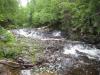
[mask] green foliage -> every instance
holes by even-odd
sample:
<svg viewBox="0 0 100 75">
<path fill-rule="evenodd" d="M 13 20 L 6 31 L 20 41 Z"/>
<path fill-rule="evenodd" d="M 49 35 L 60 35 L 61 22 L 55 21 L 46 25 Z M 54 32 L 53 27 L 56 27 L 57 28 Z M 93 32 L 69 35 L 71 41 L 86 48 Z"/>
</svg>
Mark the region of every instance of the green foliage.
<svg viewBox="0 0 100 75">
<path fill-rule="evenodd" d="M 96 32 L 97 34 L 100 33 L 99 22 L 100 22 L 100 18 L 98 13 L 100 12 L 99 8 L 100 6 L 100 1 L 98 0 L 67 0 L 30 0 L 27 7 L 23 7 L 18 4 L 18 1 L 20 0 L 0 0 L 0 21 L 3 21 L 7 19 L 11 19 L 12 20 L 14 24 L 8 27 L 14 28 L 21 27 L 28 27 L 33 26 L 31 27 L 37 26 L 35 27 L 47 25 L 53 27 L 58 28 L 64 30 L 69 30 L 74 28 L 78 30 L 79 30 L 80 33 L 86 31 L 92 34 L 94 33 L 94 27 L 96 27 Z"/>
<path fill-rule="evenodd" d="M 34 25 L 38 25 L 41 24 L 42 25 L 46 23 L 46 22 L 50 22 L 49 23 L 53 20 L 57 19 L 57 9 L 56 11 L 57 7 L 54 6 L 54 2 L 50 0 L 49 1 L 45 0 L 41 0 L 40 2 L 40 0 L 36 0 L 35 3 L 35 5 L 33 9 L 34 11 L 32 14 L 32 20 Z M 57 2 L 57 1 L 56 0 L 56 2 Z M 51 5 L 51 3 L 52 3 L 52 4 Z"/>
<path fill-rule="evenodd" d="M 22 53 L 21 52 L 21 51 L 18 46 L 12 45 L 2 44 L 2 47 L 0 47 L 0 58 L 7 58 L 10 59 L 8 58 L 13 59 Z"/>
<path fill-rule="evenodd" d="M 98 34 L 98 29 L 97 29 L 99 26 L 100 19 L 99 21 L 100 16 L 97 14 L 100 12 L 99 9 L 100 5 L 100 1 L 98 0 L 76 0 L 76 4 L 75 2 L 76 7 L 73 8 L 75 9 L 73 14 L 72 17 L 73 15 L 72 23 L 73 21 L 73 26 L 76 28 L 80 29 L 80 32 L 83 32 L 84 34 L 84 32 L 92 34 L 96 33 L 94 34 Z M 94 30 L 95 28 L 95 32 Z"/>
<path fill-rule="evenodd" d="M 17 13 L 14 18 L 15 26 L 16 28 L 23 27 L 24 25 L 24 27 L 28 25 L 28 9 L 23 8 L 19 8 L 17 12 Z"/>
<path fill-rule="evenodd" d="M 0 21 L 9 17 L 9 18 L 13 18 L 14 16 L 12 15 L 15 15 L 15 11 L 16 12 L 18 7 L 18 3 L 17 0 L 0 0 Z"/>
<path fill-rule="evenodd" d="M 26 37 L 22 38 L 23 37 L 16 39 L 15 39 L 13 35 L 9 32 L 6 30 L 2 28 L 0 30 L 0 37 L 4 37 L 2 38 L 0 38 L 0 59 L 6 58 L 9 59 L 15 59 L 17 57 L 21 57 L 19 56 L 24 57 L 24 56 L 27 57 L 25 56 L 30 57 L 27 59 L 30 59 L 34 62 L 36 58 L 37 57 L 35 57 L 37 53 L 38 53 L 42 54 L 43 52 L 43 47 L 40 43 L 40 41 L 32 40 L 34 39 L 24 38 Z"/>
<path fill-rule="evenodd" d="M 7 43 L 9 44 L 12 43 L 16 42 L 15 41 L 15 39 L 13 35 L 10 31 L 8 31 L 5 29 L 1 27 L 0 30 L 0 42 L 8 44 Z"/>
<path fill-rule="evenodd" d="M 16 53 L 17 55 L 17 51 L 15 49 L 18 47 L 14 48 L 13 46 L 16 40 L 15 39 L 13 35 L 10 31 L 8 31 L 5 29 L 1 27 L 0 30 L 0 58 L 11 58 L 12 57 L 13 58 Z"/>
<path fill-rule="evenodd" d="M 42 1 L 38 0 L 30 0 L 34 2 L 34 3 L 33 7 L 31 3 L 31 6 L 29 6 L 34 8 L 31 8 L 32 16 L 31 14 L 32 18 L 32 22 L 33 24 L 31 25 L 36 26 L 38 26 L 49 25 L 53 27 L 59 27 L 60 25 L 60 29 L 65 28 L 70 24 L 72 23 L 70 23 L 71 19 L 71 15 L 73 11 L 74 12 L 73 8 L 74 9 L 75 9 L 74 6 L 75 8 L 75 3 L 73 1 L 71 2 L 67 0 L 62 0 L 64 1 L 60 0 L 47 0 L 49 1 L 45 0 L 40 0 Z"/>
<path fill-rule="evenodd" d="M 60 30 L 61 29 L 66 30 L 70 30 L 74 28 L 77 30 L 78 29 L 80 33 L 85 33 L 83 32 L 92 34 L 96 33 L 97 34 L 100 32 L 99 27 L 99 22 L 100 22 L 99 18 L 100 18 L 98 14 L 96 13 L 99 13 L 100 1 L 98 0 L 87 0 L 89 1 L 85 0 L 71 0 L 73 1 L 67 0 L 48 0 L 50 1 L 44 0 L 35 0 L 35 3 L 33 9 L 30 10 L 33 10 L 32 17 L 33 25 L 37 25 L 35 26 L 40 25 L 38 26 L 44 25 L 48 25 L 48 24 L 52 26 L 54 25 L 56 28 L 59 27 L 58 25 L 60 25 Z M 94 29 L 95 27 L 95 31 Z"/>
</svg>

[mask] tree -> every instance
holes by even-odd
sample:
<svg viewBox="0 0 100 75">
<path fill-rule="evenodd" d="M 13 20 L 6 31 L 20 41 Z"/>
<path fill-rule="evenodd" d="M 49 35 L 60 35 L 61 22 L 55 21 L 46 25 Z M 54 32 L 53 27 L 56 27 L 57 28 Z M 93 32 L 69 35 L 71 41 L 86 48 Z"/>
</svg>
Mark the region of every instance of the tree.
<svg viewBox="0 0 100 75">
<path fill-rule="evenodd" d="M 100 22 L 99 19 L 100 18 L 98 13 L 100 12 L 99 8 L 100 6 L 100 1 L 98 0 L 76 0 L 75 5 L 76 3 L 76 7 L 74 7 L 75 11 L 73 15 L 73 19 L 71 20 L 73 20 L 73 24 L 76 29 L 80 29 L 80 32 L 85 33 L 83 32 L 88 33 L 94 34 L 94 27 L 98 28 L 96 29 L 96 33 L 100 32 L 99 23 Z"/>
<path fill-rule="evenodd" d="M 3 20 L 7 18 L 8 20 L 8 18 L 12 18 L 15 14 L 17 10 L 18 6 L 18 4 L 17 0 L 0 0 L 0 20 Z"/>
</svg>

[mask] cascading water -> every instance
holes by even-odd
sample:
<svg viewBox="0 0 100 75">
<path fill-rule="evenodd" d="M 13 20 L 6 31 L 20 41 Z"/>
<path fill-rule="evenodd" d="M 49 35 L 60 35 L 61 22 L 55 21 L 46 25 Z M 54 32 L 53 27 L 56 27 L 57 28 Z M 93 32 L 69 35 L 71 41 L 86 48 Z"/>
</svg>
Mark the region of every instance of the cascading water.
<svg viewBox="0 0 100 75">
<path fill-rule="evenodd" d="M 73 43 L 73 40 L 72 43 L 69 43 L 65 44 L 64 48 L 64 52 L 63 53 L 68 55 L 69 54 L 77 56 L 80 54 L 82 55 L 83 54 L 87 56 L 88 58 L 92 59 L 96 59 L 100 60 L 100 50 L 95 48 L 93 45 L 91 48 L 91 45 L 87 44 L 81 42 Z"/>
<path fill-rule="evenodd" d="M 99 66 L 100 60 L 100 50 L 96 48 L 95 47 L 95 46 L 88 44 L 82 43 L 84 42 L 74 41 L 69 41 L 64 39 L 62 35 L 61 37 L 61 33 L 60 31 L 56 31 L 50 32 L 41 31 L 41 29 L 37 30 L 38 29 L 20 29 L 16 30 L 11 30 L 12 33 L 18 37 L 18 36 L 23 37 L 27 37 L 29 38 L 38 40 L 38 39 L 44 42 L 45 43 L 42 43 L 46 45 L 46 49 L 44 53 L 45 53 L 45 60 L 47 60 L 49 62 L 48 65 L 46 61 L 46 66 L 50 66 L 48 67 L 52 70 L 56 70 L 58 73 L 57 75 L 85 75 L 100 75 L 99 70 L 100 72 L 100 64 Z M 21 71 L 22 75 L 31 75 L 31 70 L 23 70 Z"/>
<path fill-rule="evenodd" d="M 15 34 L 17 37 L 20 36 L 32 38 L 36 39 L 37 37 L 39 39 L 43 37 L 43 36 L 42 32 L 37 31 L 34 29 L 17 29 L 19 30 L 14 29 L 16 30 L 11 30 L 11 32 Z"/>
<path fill-rule="evenodd" d="M 12 33 L 17 36 L 22 36 L 31 38 L 36 39 L 48 38 L 53 37 L 51 38 L 57 37 L 61 37 L 61 31 L 55 31 L 47 33 L 44 31 L 36 29 L 14 29 L 16 30 L 11 30 Z"/>
</svg>

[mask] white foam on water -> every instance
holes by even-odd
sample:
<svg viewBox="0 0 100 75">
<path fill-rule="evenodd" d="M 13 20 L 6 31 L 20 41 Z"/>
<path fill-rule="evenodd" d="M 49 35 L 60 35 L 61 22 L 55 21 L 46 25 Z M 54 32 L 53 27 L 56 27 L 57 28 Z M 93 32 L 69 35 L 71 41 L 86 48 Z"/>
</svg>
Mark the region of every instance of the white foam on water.
<svg viewBox="0 0 100 75">
<path fill-rule="evenodd" d="M 27 37 L 28 37 L 27 31 L 26 33 L 24 30 L 25 29 L 20 29 L 19 32 L 19 34 L 24 36 Z"/>
<path fill-rule="evenodd" d="M 71 44 L 69 45 L 67 47 L 67 44 L 64 48 L 64 52 L 62 53 L 67 54 L 71 54 L 77 56 L 78 56 L 78 53 L 76 52 L 80 52 L 85 54 L 89 57 L 87 58 L 94 59 L 99 58 L 100 60 L 100 50 L 93 47 L 93 48 L 84 47 L 84 46 L 80 44 L 72 45 Z"/>
<path fill-rule="evenodd" d="M 21 70 L 21 75 L 31 75 L 31 70 Z"/>
<path fill-rule="evenodd" d="M 62 36 L 61 35 L 61 31 L 56 31 L 51 34 L 56 37 Z"/>
<path fill-rule="evenodd" d="M 33 30 L 21 29 L 17 30 L 12 30 L 12 32 L 16 34 L 17 35 L 18 35 L 31 38 L 41 39 L 43 36 L 43 34 L 37 31 Z"/>
</svg>

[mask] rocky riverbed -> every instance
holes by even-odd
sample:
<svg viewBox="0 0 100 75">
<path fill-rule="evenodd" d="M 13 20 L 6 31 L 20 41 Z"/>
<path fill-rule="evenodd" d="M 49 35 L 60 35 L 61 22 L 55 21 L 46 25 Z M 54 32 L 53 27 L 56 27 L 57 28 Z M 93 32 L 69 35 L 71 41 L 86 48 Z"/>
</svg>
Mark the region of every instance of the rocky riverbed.
<svg viewBox="0 0 100 75">
<path fill-rule="evenodd" d="M 100 50 L 98 49 L 94 46 L 90 44 L 86 44 L 83 42 L 67 40 L 62 36 L 62 32 L 60 31 L 44 31 L 45 30 L 40 28 L 36 29 L 19 29 L 11 30 L 11 32 L 15 35 L 17 39 L 21 39 L 26 38 L 25 42 L 24 43 L 27 41 L 27 43 L 29 46 L 29 48 L 25 50 L 30 50 L 28 51 L 29 53 L 34 42 L 31 41 L 34 40 L 36 44 L 38 41 L 38 46 L 40 49 L 41 50 L 42 48 L 42 53 L 39 51 L 38 51 L 34 54 L 35 56 L 35 63 L 38 63 L 38 65 L 33 67 L 32 70 L 33 71 L 31 75 L 36 75 L 40 73 L 40 75 L 100 75 Z M 25 75 L 29 75 L 31 74 L 23 74 Z M 50 74 L 47 73 L 49 72 Z M 42 47 L 39 47 L 40 46 Z M 27 71 L 28 73 L 28 70 Z"/>
</svg>

